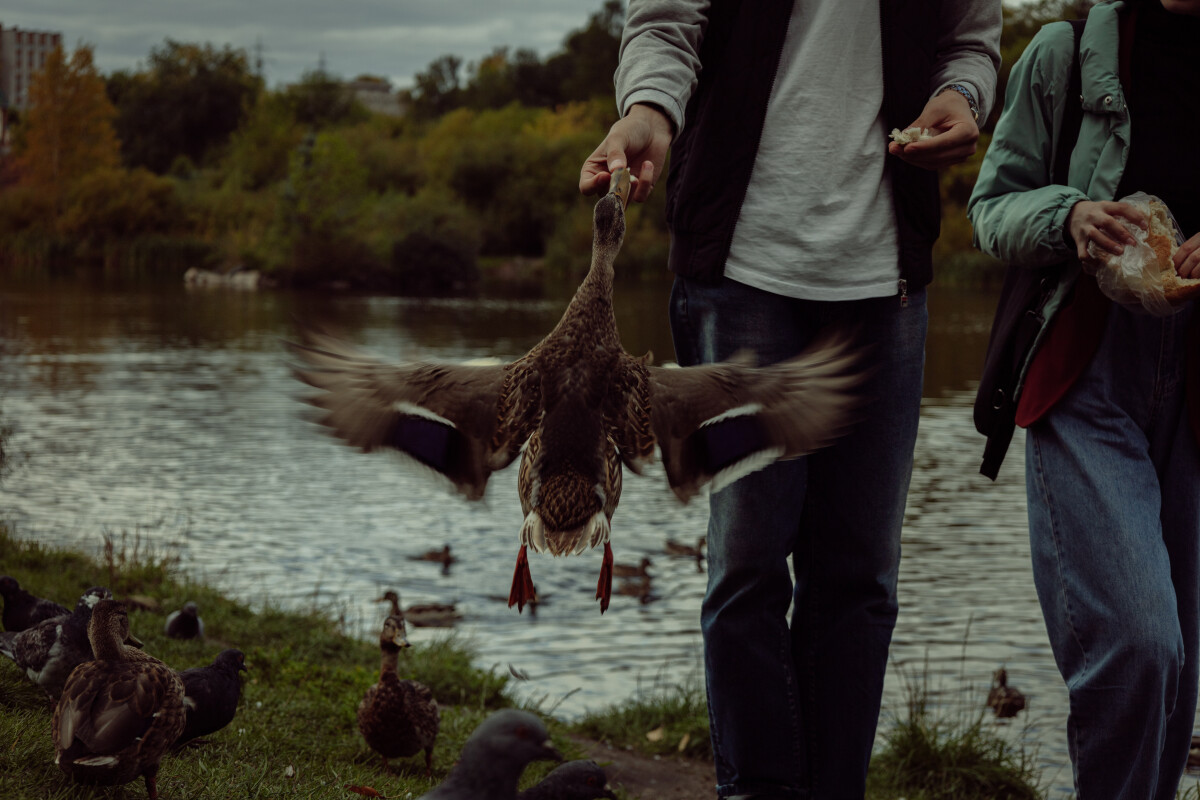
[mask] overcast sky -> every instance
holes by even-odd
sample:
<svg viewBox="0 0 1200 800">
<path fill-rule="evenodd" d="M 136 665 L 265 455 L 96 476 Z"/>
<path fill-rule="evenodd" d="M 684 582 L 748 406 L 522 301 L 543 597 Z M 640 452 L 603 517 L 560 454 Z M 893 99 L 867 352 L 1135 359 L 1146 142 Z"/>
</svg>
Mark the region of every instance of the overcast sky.
<svg viewBox="0 0 1200 800">
<path fill-rule="evenodd" d="M 61 32 L 68 53 L 81 42 L 93 46 L 97 68 L 104 73 L 144 66 L 150 51 L 168 39 L 246 49 L 252 65 L 260 43 L 265 78 L 270 87 L 296 81 L 306 71 L 316 68 L 323 56 L 326 71 L 347 80 L 363 73 L 387 77 L 397 89 L 411 87 L 414 76 L 442 54 L 458 55 L 466 65 L 490 53 L 496 46 L 533 49 L 542 59 L 560 50 L 565 35 L 586 25 L 590 15 L 600 10 L 604 0 L 4 0 L 0 8 L 0 25 L 31 30 Z"/>
</svg>

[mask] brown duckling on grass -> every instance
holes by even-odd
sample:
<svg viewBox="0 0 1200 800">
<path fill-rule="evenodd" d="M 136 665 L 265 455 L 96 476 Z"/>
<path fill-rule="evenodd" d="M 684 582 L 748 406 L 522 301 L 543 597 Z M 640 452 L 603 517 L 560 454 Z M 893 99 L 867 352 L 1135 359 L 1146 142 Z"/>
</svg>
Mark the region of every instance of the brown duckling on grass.
<svg viewBox="0 0 1200 800">
<path fill-rule="evenodd" d="M 129 619 L 123 604 L 107 598 L 96 603 L 89 626 L 89 636 L 96 658 L 77 667 L 68 679 L 54 711 L 52 729 L 58 767 L 76 783 L 99 785 L 121 785 L 143 776 L 150 800 L 157 800 L 156 778 L 161 758 L 181 734 L 185 727 L 184 686 L 178 675 L 164 663 L 138 649 L 123 644 L 129 634 Z"/>
<path fill-rule="evenodd" d="M 400 679 L 397 671 L 398 653 L 410 645 L 406 638 L 403 619 L 390 614 L 384 621 L 380 636 L 381 663 L 379 680 L 368 689 L 358 708 L 357 719 L 360 730 L 370 748 L 381 755 L 384 771 L 390 771 L 389 758 L 408 757 L 424 750 L 426 777 L 432 776 L 432 754 L 440 723 L 439 709 L 430 689 L 417 681 Z"/>
</svg>

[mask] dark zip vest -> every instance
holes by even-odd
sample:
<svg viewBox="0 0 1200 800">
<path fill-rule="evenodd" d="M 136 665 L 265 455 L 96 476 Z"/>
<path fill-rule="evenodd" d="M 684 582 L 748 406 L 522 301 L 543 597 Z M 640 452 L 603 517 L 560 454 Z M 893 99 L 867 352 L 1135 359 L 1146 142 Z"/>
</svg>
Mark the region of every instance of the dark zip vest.
<svg viewBox="0 0 1200 800">
<path fill-rule="evenodd" d="M 666 211 L 671 237 L 669 268 L 678 275 L 716 284 L 723 274 L 736 223 L 749 184 L 769 100 L 792 13 L 793 0 L 714 0 L 700 53 L 702 67 L 697 87 L 687 107 L 685 129 L 672 145 Z M 880 0 L 884 83 L 883 114 L 888 128 L 904 128 L 919 116 L 929 98 L 942 0 Z M 898 228 L 900 276 L 910 290 L 927 285 L 932 278 L 932 247 L 940 231 L 940 206 L 937 172 L 916 168 L 889 154 L 888 161 Z M 834 130 L 839 121 L 828 120 Z"/>
</svg>

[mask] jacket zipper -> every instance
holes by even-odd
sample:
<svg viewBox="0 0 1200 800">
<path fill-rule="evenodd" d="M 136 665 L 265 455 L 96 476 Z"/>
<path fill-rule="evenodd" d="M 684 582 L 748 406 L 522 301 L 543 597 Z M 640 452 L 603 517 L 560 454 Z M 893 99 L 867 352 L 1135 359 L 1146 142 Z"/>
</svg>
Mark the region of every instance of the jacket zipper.
<svg viewBox="0 0 1200 800">
<path fill-rule="evenodd" d="M 907 292 L 907 280 L 903 278 L 899 278 L 898 284 L 900 299 L 900 305 L 903 309 L 908 306 L 909 300 Z"/>
</svg>

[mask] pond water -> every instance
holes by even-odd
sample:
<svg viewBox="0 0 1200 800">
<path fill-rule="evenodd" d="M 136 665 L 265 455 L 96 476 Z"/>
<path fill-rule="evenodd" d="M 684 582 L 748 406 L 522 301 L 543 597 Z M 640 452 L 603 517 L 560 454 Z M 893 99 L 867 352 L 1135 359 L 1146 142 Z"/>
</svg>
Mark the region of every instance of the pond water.
<svg viewBox="0 0 1200 800">
<path fill-rule="evenodd" d="M 706 580 L 695 561 L 664 554 L 666 539 L 694 542 L 707 526 L 707 500 L 679 505 L 659 470 L 628 478 L 613 524 L 613 549 L 620 563 L 650 557 L 657 601 L 645 604 L 618 595 L 602 617 L 593 596 L 600 554 L 564 559 L 533 555 L 533 577 L 545 602 L 533 614 L 506 607 L 521 522 L 515 465 L 493 477 L 484 501 L 469 504 L 420 471 L 384 454 L 364 456 L 326 436 L 302 418 L 301 387 L 290 375 L 282 344 L 299 320 L 335 326 L 358 343 L 395 359 L 515 358 L 540 339 L 566 307 L 567 295 L 544 301 L 410 299 L 285 293 L 187 292 L 181 287 L 117 289 L 66 283 L 0 287 L 0 419 L 16 428 L 10 445 L 28 458 L 0 487 L 0 512 L 20 536 L 96 550 L 103 534 L 132 534 L 179 555 L 184 571 L 254 605 L 317 606 L 342 616 L 351 633 L 374 637 L 382 608 L 371 601 L 387 588 L 399 589 L 404 603 L 455 602 L 466 616 L 455 632 L 478 650 L 480 666 L 524 673 L 516 690 L 566 718 L 702 679 L 699 607 Z M 904 714 L 907 682 L 923 679 L 939 712 L 972 720 L 982 707 L 992 671 L 1002 664 L 1031 701 L 1014 723 L 998 723 L 999 731 L 1032 752 L 1056 798 L 1069 792 L 1071 780 L 1065 742 L 1066 693 L 1055 670 L 1031 581 L 1023 485 L 1023 437 L 1019 431 L 997 483 L 977 475 L 983 443 L 971 425 L 971 403 L 995 299 L 982 293 L 934 289 L 922 420 L 903 537 L 901 608 L 887 679 L 884 713 Z M 673 359 L 665 312 L 666 282 L 617 287 L 618 324 L 627 349 Z M 407 557 L 449 543 L 459 560 L 449 572 Z M 422 627 L 409 632 L 415 645 L 449 633 Z"/>
</svg>

